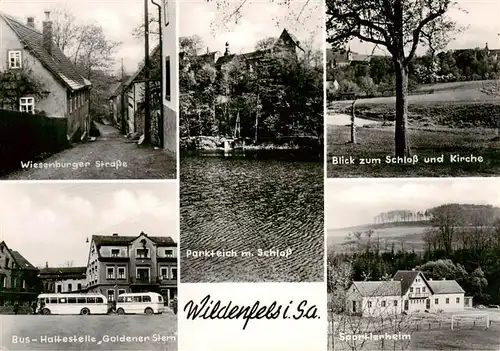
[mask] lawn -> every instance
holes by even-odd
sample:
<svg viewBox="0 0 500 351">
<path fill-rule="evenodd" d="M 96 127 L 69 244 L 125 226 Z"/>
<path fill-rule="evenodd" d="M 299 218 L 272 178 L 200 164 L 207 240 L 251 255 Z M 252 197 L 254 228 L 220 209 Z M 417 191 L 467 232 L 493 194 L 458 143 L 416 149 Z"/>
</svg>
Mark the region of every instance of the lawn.
<svg viewBox="0 0 500 351">
<path fill-rule="evenodd" d="M 327 131 L 328 135 L 327 144 L 328 151 L 327 158 L 327 175 L 332 178 L 337 177 L 449 177 L 476 176 L 493 176 L 500 173 L 500 142 L 495 140 L 496 130 L 484 128 L 449 128 L 409 127 L 408 138 L 413 155 L 418 157 L 416 164 L 386 163 L 386 156 L 392 157 L 394 153 L 394 127 L 357 127 L 357 144 L 349 143 L 350 137 L 350 126 L 333 126 L 329 125 Z M 483 162 L 451 162 L 450 155 L 468 156 L 472 155 L 483 158 Z M 332 156 L 354 157 L 355 164 L 332 164 Z M 425 159 L 443 155 L 443 162 L 425 163 Z"/>
<path fill-rule="evenodd" d="M 357 127 L 357 145 L 350 144 L 350 125 L 340 126 L 328 125 L 327 136 L 328 158 L 327 177 L 398 177 L 419 176 L 423 177 L 472 176 L 492 176 L 500 173 L 500 144 L 496 129 L 500 124 L 500 98 L 483 92 L 495 82 L 491 81 L 478 81 L 476 82 L 465 82 L 445 83 L 423 86 L 418 89 L 419 94 L 409 96 L 408 118 L 409 122 L 408 138 L 412 153 L 421 160 L 417 165 L 385 164 L 382 160 L 381 164 L 362 165 L 358 162 L 354 165 L 332 165 L 331 156 L 352 157 L 357 160 L 363 159 L 383 159 L 394 154 L 394 135 L 395 97 L 384 97 L 356 100 L 356 117 L 381 123 Z M 463 156 L 475 155 L 484 157 L 483 163 L 449 163 L 449 156 L 457 153 Z M 331 102 L 330 112 L 347 114 L 351 114 L 351 102 L 347 101 Z M 422 162 L 424 157 L 436 157 L 443 155 L 445 162 L 429 164 Z"/>
<path fill-rule="evenodd" d="M 409 315 L 407 320 L 401 318 L 401 327 L 389 328 L 386 332 L 396 333 L 400 332 L 410 336 L 410 340 L 397 341 L 396 349 L 421 350 L 500 350 L 500 312 L 496 309 L 467 309 L 459 313 L 469 316 L 461 317 L 459 325 L 455 325 L 454 330 L 451 330 L 451 313 L 417 313 Z M 379 319 L 375 319 L 375 323 L 369 322 L 367 318 L 355 317 L 348 317 L 360 319 L 348 322 L 358 330 L 353 335 L 373 332 L 377 334 L 383 334 Z M 381 341 L 368 340 L 357 350 L 382 350 L 382 345 Z M 340 335 L 335 338 L 335 350 L 351 350 L 347 342 L 340 339 Z M 485 317 L 478 317 L 473 314 L 489 314 L 491 322 L 489 329 L 485 329 L 486 321 Z M 384 349 L 392 350 L 394 346 L 392 341 L 385 341 Z M 331 350 L 331 334 L 329 334 L 329 350 Z"/>
</svg>

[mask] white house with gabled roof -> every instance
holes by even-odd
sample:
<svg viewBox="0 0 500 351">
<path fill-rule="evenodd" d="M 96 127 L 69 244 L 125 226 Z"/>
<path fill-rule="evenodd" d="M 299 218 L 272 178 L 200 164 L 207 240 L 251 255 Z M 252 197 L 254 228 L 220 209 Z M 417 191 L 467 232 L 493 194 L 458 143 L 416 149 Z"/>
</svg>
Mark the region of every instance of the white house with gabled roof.
<svg viewBox="0 0 500 351">
<path fill-rule="evenodd" d="M 437 280 L 427 279 L 422 272 L 418 271 L 399 270 L 390 281 L 356 281 L 352 283 L 347 292 L 346 310 L 350 313 L 366 316 L 377 316 L 383 314 L 397 314 L 404 313 L 422 312 L 426 310 L 430 312 L 445 311 L 462 311 L 465 307 L 465 292 L 461 286 L 454 280 Z"/>
</svg>

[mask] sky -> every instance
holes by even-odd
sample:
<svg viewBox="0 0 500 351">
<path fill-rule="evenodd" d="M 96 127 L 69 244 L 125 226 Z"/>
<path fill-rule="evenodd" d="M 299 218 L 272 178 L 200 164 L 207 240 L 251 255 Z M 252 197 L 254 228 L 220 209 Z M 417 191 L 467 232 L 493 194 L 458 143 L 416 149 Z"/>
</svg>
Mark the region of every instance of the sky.
<svg viewBox="0 0 500 351">
<path fill-rule="evenodd" d="M 422 210 L 448 203 L 488 204 L 489 205 L 500 206 L 500 178 L 489 178 L 426 178 L 413 180 L 401 179 L 382 179 L 370 180 L 366 179 L 358 180 L 331 179 L 327 181 L 326 195 L 327 229 L 343 228 L 358 225 L 373 223 L 373 219 L 377 214 L 395 209 Z"/>
<path fill-rule="evenodd" d="M 477 47 L 484 48 L 487 42 L 490 49 L 500 49 L 500 36 L 497 35 L 500 33 L 500 0 L 456 0 L 464 11 L 458 11 L 454 9 L 448 15 L 461 26 L 467 27 L 465 31 L 454 38 L 448 45 L 448 49 L 456 49 L 475 48 Z M 369 43 L 361 43 L 357 40 L 353 40 L 350 45 L 352 51 L 362 54 L 371 54 L 374 46 Z M 426 51 L 421 49 L 417 54 L 422 54 Z M 378 49 L 376 53 L 382 53 Z"/>
<path fill-rule="evenodd" d="M 73 262 L 73 266 L 86 266 L 87 262 L 89 246 L 85 239 L 91 240 L 92 235 L 110 235 L 114 233 L 125 236 L 138 236 L 142 231 L 151 236 L 170 236 L 178 243 L 178 207 L 176 182 L 152 182 L 130 183 L 119 182 L 107 183 L 60 183 L 56 182 L 46 183 L 31 182 L 27 183 L 0 182 L 0 241 L 4 240 L 10 249 L 18 251 L 35 266 L 44 266 L 47 261 L 51 267 L 63 266 L 67 262 Z"/>
<path fill-rule="evenodd" d="M 47 9 L 66 9 L 75 16 L 78 23 L 83 24 L 95 22 L 102 26 L 109 39 L 113 41 L 119 41 L 123 43 L 115 55 L 116 65 L 116 71 L 121 67 L 122 57 L 125 72 L 132 73 L 137 69 L 139 64 L 144 57 L 144 46 L 143 42 L 136 40 L 132 35 L 132 30 L 143 23 L 144 13 L 144 2 L 141 0 L 0 0 L 0 11 L 18 18 L 24 22 L 28 16 L 35 17 L 35 25 L 41 30 L 41 21 L 45 19 L 44 11 Z M 157 11 L 155 5 L 150 5 L 149 12 Z"/>
<path fill-rule="evenodd" d="M 315 49 L 322 49 L 324 45 L 324 33 L 322 29 L 324 16 L 323 8 L 318 5 L 318 0 L 313 0 L 302 10 L 305 4 L 304 0 L 294 0 L 289 7 L 283 6 L 264 0 L 230 0 L 232 11 L 241 3 L 245 2 L 241 9 L 241 18 L 236 22 L 234 17 L 226 21 L 227 14 L 217 10 L 215 1 L 208 2 L 204 0 L 179 0 L 178 13 L 179 36 L 187 36 L 198 35 L 203 39 L 205 46 L 209 46 L 210 51 L 219 51 L 223 53 L 225 49 L 225 42 L 229 43 L 230 51 L 237 54 L 253 51 L 256 43 L 261 39 L 278 36 L 285 27 L 303 43 L 313 39 Z M 227 22 L 227 26 L 216 25 L 216 31 L 211 30 L 213 24 L 218 24 Z M 300 13 L 300 25 L 296 20 Z"/>
</svg>

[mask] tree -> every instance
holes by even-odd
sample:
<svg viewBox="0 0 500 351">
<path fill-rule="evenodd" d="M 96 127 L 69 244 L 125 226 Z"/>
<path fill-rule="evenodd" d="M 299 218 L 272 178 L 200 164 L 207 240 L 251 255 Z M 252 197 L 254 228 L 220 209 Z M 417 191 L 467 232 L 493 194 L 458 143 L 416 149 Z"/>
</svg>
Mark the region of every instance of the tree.
<svg viewBox="0 0 500 351">
<path fill-rule="evenodd" d="M 71 55 L 69 51 L 74 48 L 75 42 L 81 29 L 81 26 L 77 24 L 75 16 L 66 9 L 61 9 L 57 8 L 51 10 L 51 15 L 53 23 L 53 38 L 56 45 L 67 55 Z"/>
<path fill-rule="evenodd" d="M 451 0 L 437 0 L 433 1 L 411 0 L 354 0 L 350 1 L 338 0 L 326 0 L 327 16 L 326 28 L 328 33 L 327 41 L 335 48 L 340 48 L 350 40 L 356 38 L 362 41 L 385 47 L 391 55 L 395 72 L 396 108 L 395 139 L 395 156 L 402 157 L 411 155 L 410 148 L 407 138 L 408 114 L 408 86 L 409 66 L 415 55 L 419 45 L 426 45 L 425 37 L 447 39 L 446 34 L 453 28 L 451 20 L 446 17 L 447 12 L 456 4 Z"/>
<path fill-rule="evenodd" d="M 14 110 L 18 110 L 21 97 L 31 96 L 35 98 L 35 99 L 43 97 L 43 92 L 45 91 L 43 82 L 40 78 L 36 76 L 30 67 L 28 61 L 24 59 L 22 67 L 24 68 L 13 70 L 5 70 L 0 73 L 0 108 L 6 107 Z"/>
<path fill-rule="evenodd" d="M 276 38 L 272 37 L 268 37 L 266 38 L 260 39 L 255 46 L 255 50 L 265 50 L 269 49 L 273 47 L 276 41 Z"/>
</svg>

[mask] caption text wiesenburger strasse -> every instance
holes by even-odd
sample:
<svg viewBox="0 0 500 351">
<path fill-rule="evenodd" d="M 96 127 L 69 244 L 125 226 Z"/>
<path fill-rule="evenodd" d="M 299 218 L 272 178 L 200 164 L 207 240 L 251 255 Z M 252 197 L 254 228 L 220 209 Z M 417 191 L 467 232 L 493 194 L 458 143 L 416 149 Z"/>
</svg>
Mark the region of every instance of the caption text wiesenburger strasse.
<svg viewBox="0 0 500 351">
<path fill-rule="evenodd" d="M 277 249 L 268 249 L 270 250 L 257 249 L 255 253 L 251 251 L 238 251 L 233 249 L 229 250 L 186 250 L 186 258 L 211 258 L 218 257 L 222 258 L 237 257 L 253 257 L 255 256 L 262 257 L 287 258 L 291 256 L 292 252 L 292 248 L 288 248 L 283 250 Z"/>
<path fill-rule="evenodd" d="M 401 157 L 387 156 L 383 158 L 356 158 L 352 156 L 331 156 L 331 164 L 336 165 L 359 165 L 382 164 L 399 164 L 414 165 L 418 163 L 433 164 L 441 164 L 446 162 L 453 163 L 484 163 L 484 157 L 471 154 L 470 155 L 452 154 L 446 156 L 443 154 L 433 157 L 418 157 L 418 155 L 407 157 Z"/>
<path fill-rule="evenodd" d="M 124 344 L 125 343 L 157 343 L 176 342 L 176 335 L 171 335 L 169 336 L 156 333 L 149 335 L 136 336 L 120 335 L 104 335 L 101 337 L 97 337 L 90 335 L 73 335 L 69 336 L 55 335 L 39 335 L 35 337 L 19 335 L 12 335 L 11 340 L 12 344 L 77 344 L 91 343 L 99 345 L 103 344 L 116 343 Z"/>
<path fill-rule="evenodd" d="M 235 304 L 231 301 L 224 303 L 220 300 L 213 300 L 210 295 L 206 295 L 198 304 L 191 300 L 184 306 L 184 311 L 188 320 L 202 319 L 207 320 L 221 319 L 222 320 L 242 320 L 243 324 L 242 329 L 245 330 L 250 320 L 255 320 L 266 319 L 270 320 L 283 319 L 291 319 L 295 320 L 306 319 L 320 319 L 316 305 L 309 305 L 307 300 L 303 300 L 297 303 L 291 301 L 287 304 L 281 304 L 275 301 L 269 305 L 265 305 L 258 300 L 250 305 L 239 305 Z"/>
<path fill-rule="evenodd" d="M 112 168 L 116 169 L 123 168 L 128 168 L 128 163 L 120 160 L 113 161 L 106 161 L 84 162 L 41 162 L 25 161 L 21 161 L 21 169 L 53 169 L 70 168 L 74 170 L 94 167 L 95 168 Z"/>
</svg>

